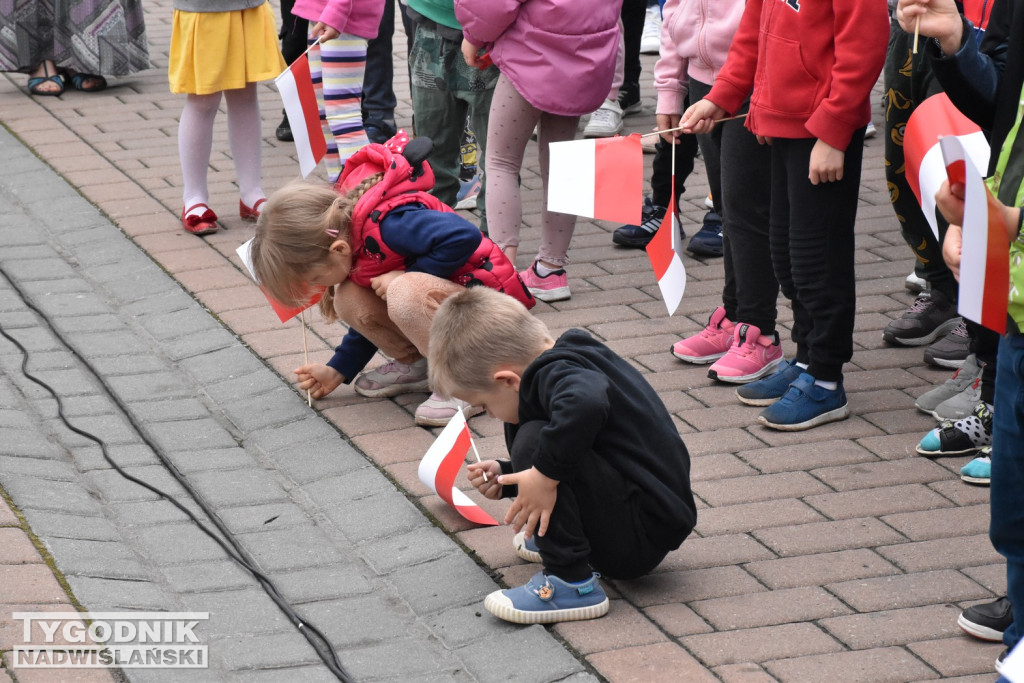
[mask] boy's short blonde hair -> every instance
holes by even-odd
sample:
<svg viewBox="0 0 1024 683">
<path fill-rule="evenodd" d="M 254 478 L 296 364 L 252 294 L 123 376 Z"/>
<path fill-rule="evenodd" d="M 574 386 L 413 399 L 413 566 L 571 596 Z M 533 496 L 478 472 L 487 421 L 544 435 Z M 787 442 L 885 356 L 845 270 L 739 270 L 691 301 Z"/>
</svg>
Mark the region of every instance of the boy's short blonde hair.
<svg viewBox="0 0 1024 683">
<path fill-rule="evenodd" d="M 500 367 L 509 366 L 525 368 L 553 341 L 547 326 L 511 296 L 483 286 L 476 286 L 457 293 L 446 299 L 436 311 L 430 330 L 428 361 L 430 383 L 432 390 L 446 397 L 462 391 L 486 391 L 493 387 L 493 374 Z"/>
</svg>

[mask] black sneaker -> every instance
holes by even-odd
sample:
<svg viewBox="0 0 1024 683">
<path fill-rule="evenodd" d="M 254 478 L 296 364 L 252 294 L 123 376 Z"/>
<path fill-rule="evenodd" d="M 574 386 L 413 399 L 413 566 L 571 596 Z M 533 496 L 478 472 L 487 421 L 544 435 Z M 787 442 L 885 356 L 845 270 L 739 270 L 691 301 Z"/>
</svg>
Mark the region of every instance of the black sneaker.
<svg viewBox="0 0 1024 683">
<path fill-rule="evenodd" d="M 642 219 L 640 225 L 624 225 L 614 231 L 612 239 L 613 243 L 628 247 L 639 248 L 645 248 L 659 228 L 665 217 L 667 209 L 653 204 L 650 198 L 645 198 L 645 203 L 642 213 Z"/>
<path fill-rule="evenodd" d="M 643 108 L 638 87 L 636 90 L 630 88 L 622 87 L 617 98 L 617 102 L 622 110 L 622 115 L 625 116 L 642 112 Z"/>
<path fill-rule="evenodd" d="M 294 140 L 293 135 L 287 115 L 285 114 L 279 126 L 276 128 L 275 135 L 278 140 L 284 142 L 290 142 Z"/>
<path fill-rule="evenodd" d="M 691 238 L 686 250 L 693 255 L 712 257 L 719 257 L 723 255 L 723 229 L 721 217 L 713 210 L 709 210 L 704 216 L 702 228 Z"/>
<path fill-rule="evenodd" d="M 926 363 L 946 368 L 961 368 L 970 353 L 970 341 L 965 322 L 961 319 L 955 327 L 929 346 L 924 353 L 924 359 Z"/>
<path fill-rule="evenodd" d="M 957 623 L 960 628 L 970 635 L 981 640 L 996 642 L 1002 642 L 1004 631 L 1013 623 L 1013 615 L 1010 601 L 1004 596 L 992 602 L 973 606 L 964 610 L 959 617 Z"/>
<path fill-rule="evenodd" d="M 992 443 L 992 425 L 993 421 L 992 406 L 981 401 L 972 414 L 955 421 L 945 421 L 925 435 L 915 449 L 918 453 L 927 457 L 937 457 L 973 454 Z"/>
<path fill-rule="evenodd" d="M 929 293 L 922 293 L 915 300 L 914 304 L 900 317 L 891 321 L 884 329 L 883 340 L 891 344 L 898 344 L 908 346 L 919 346 L 931 343 L 955 327 L 959 321 L 956 307 L 942 292 L 934 291 Z"/>
</svg>

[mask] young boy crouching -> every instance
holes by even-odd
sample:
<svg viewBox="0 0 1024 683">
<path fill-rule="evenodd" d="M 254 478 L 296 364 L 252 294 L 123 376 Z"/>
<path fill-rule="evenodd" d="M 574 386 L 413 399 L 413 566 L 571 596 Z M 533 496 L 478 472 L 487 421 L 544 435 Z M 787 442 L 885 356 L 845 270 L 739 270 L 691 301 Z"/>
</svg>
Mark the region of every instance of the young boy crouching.
<svg viewBox="0 0 1024 683">
<path fill-rule="evenodd" d="M 696 509 L 690 486 L 688 452 L 659 396 L 635 368 L 585 331 L 573 328 L 554 341 L 545 325 L 511 297 L 478 286 L 449 297 L 436 312 L 430 331 L 429 354 L 430 382 L 434 391 L 484 407 L 489 414 L 505 422 L 505 438 L 512 461 L 487 461 L 469 465 L 469 481 L 487 498 L 515 497 L 504 521 L 513 524 L 517 553 L 526 560 L 542 562 L 544 569 L 523 586 L 494 592 L 485 599 L 485 608 L 500 618 L 523 625 L 595 618 L 607 614 L 609 602 L 597 578 L 630 579 L 647 574 L 684 541 L 696 524 Z"/>
</svg>

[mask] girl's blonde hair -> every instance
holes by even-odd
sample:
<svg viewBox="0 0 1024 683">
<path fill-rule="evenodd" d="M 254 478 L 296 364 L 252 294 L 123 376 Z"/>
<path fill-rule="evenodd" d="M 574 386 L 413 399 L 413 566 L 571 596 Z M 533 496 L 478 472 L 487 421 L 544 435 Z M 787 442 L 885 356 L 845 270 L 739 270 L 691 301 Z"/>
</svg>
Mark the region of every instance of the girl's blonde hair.
<svg viewBox="0 0 1024 683">
<path fill-rule="evenodd" d="M 345 195 L 339 195 L 331 186 L 305 181 L 291 182 L 272 194 L 261 208 L 251 252 L 254 274 L 270 296 L 285 305 L 303 306 L 311 297 L 305 279 L 311 269 L 328 263 L 330 245 L 339 239 L 346 240 L 355 251 L 357 245 L 351 245 L 351 223 L 353 211 L 360 197 L 384 176 L 377 174 L 367 178 Z M 320 302 L 320 310 L 328 321 L 336 320 L 333 288 L 327 288 Z"/>
</svg>

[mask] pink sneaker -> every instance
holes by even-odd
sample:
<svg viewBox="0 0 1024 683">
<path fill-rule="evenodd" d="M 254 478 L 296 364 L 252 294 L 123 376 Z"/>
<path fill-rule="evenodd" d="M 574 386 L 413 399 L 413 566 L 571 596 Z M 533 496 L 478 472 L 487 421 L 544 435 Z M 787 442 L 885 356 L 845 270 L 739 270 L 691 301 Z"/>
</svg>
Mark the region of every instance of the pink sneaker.
<svg viewBox="0 0 1024 683">
<path fill-rule="evenodd" d="M 530 267 L 520 273 L 521 278 L 533 296 L 541 301 L 552 302 L 570 299 L 571 295 L 565 270 L 560 268 L 546 276 L 540 276 L 536 270 L 537 263 L 535 261 Z"/>
<path fill-rule="evenodd" d="M 479 406 L 471 406 L 467 403 L 456 398 L 444 399 L 433 392 L 428 399 L 418 406 L 414 414 L 415 424 L 426 427 L 445 427 L 458 411 L 463 411 L 467 419 L 483 412 L 483 408 Z"/>
<path fill-rule="evenodd" d="M 711 314 L 708 325 L 699 333 L 678 342 L 671 348 L 674 356 L 689 363 L 700 364 L 710 363 L 724 356 L 733 342 L 735 324 L 727 319 L 724 307 L 720 306 Z"/>
<path fill-rule="evenodd" d="M 721 381 L 740 384 L 751 382 L 774 372 L 783 359 L 783 353 L 777 332 L 771 336 L 761 334 L 758 327 L 744 323 L 736 323 L 734 333 L 734 341 L 725 355 L 711 366 L 707 377 Z"/>
<path fill-rule="evenodd" d="M 362 373 L 354 383 L 354 389 L 358 394 L 368 397 L 391 397 L 406 393 L 425 391 L 429 389 L 427 362 L 424 357 L 410 364 L 405 364 L 391 360 L 371 371 Z"/>
</svg>

